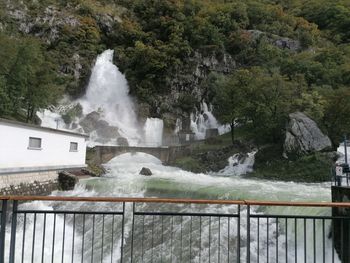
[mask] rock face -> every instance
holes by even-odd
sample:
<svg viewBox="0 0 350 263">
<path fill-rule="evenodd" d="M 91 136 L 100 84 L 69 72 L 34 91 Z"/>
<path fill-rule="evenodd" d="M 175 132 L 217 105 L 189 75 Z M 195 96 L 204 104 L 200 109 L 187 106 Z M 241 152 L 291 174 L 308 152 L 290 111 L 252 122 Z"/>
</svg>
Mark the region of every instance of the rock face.
<svg viewBox="0 0 350 263">
<path fill-rule="evenodd" d="M 98 112 L 94 111 L 85 116 L 79 123 L 82 127 L 85 133 L 90 133 L 94 131 L 95 131 L 99 138 L 98 141 L 102 143 L 105 143 L 120 136 L 118 127 L 111 126 L 104 120 L 100 119 L 101 115 Z"/>
<path fill-rule="evenodd" d="M 219 132 L 217 128 L 212 128 L 214 129 L 207 129 L 205 135 L 205 139 L 206 139 L 218 136 L 219 134 Z"/>
<path fill-rule="evenodd" d="M 251 39 L 256 42 L 257 41 L 261 38 L 264 37 L 268 40 L 267 41 L 279 48 L 284 49 L 288 49 L 294 52 L 295 52 L 299 51 L 302 47 L 300 41 L 272 34 L 267 33 L 259 30 L 247 30 L 246 32 L 250 34 Z"/>
<path fill-rule="evenodd" d="M 139 174 L 142 175 L 147 176 L 151 176 L 152 174 L 151 170 L 149 168 L 143 167 L 140 172 Z"/>
<path fill-rule="evenodd" d="M 328 136 L 324 135 L 315 122 L 304 114 L 300 112 L 296 112 L 289 115 L 290 120 L 287 127 L 286 132 L 286 136 L 284 144 L 284 156 L 286 157 L 291 154 L 295 154 L 299 155 L 326 150 L 332 147 L 332 144 Z"/>
<path fill-rule="evenodd" d="M 129 146 L 128 140 L 124 137 L 120 137 L 118 138 L 117 139 L 117 144 L 120 146 Z"/>
<path fill-rule="evenodd" d="M 94 111 L 88 114 L 81 120 L 79 124 L 81 125 L 84 130 L 84 132 L 89 133 L 93 131 L 98 125 L 98 122 L 100 118 L 100 114 L 99 113 Z"/>
</svg>

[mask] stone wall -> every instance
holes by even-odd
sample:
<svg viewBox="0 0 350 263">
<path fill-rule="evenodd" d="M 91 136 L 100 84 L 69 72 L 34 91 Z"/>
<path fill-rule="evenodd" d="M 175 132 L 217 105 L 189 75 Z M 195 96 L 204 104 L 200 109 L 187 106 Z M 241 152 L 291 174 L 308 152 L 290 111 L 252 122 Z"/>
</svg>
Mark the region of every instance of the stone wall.
<svg viewBox="0 0 350 263">
<path fill-rule="evenodd" d="M 58 175 L 57 171 L 42 171 L 38 172 L 19 173 L 13 174 L 0 174 L 0 195 L 49 195 L 53 191 L 58 189 Z"/>
</svg>

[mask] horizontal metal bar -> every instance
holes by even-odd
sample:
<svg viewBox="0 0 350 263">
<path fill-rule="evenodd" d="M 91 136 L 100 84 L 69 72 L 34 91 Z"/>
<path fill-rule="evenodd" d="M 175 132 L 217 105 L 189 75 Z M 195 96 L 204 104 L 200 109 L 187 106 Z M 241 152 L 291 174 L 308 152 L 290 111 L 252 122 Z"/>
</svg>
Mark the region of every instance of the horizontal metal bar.
<svg viewBox="0 0 350 263">
<path fill-rule="evenodd" d="M 27 213 L 34 214 L 79 214 L 98 215 L 121 215 L 124 213 L 122 212 L 112 212 L 94 211 L 73 211 L 55 210 L 57 211 L 49 210 L 19 210 L 15 213 L 20 214 L 29 214 Z"/>
<path fill-rule="evenodd" d="M 300 215 L 266 215 L 260 214 L 262 215 L 255 214 L 251 214 L 250 217 L 253 218 L 271 218 L 286 219 L 284 218 L 291 219 L 318 219 L 322 220 L 323 219 L 327 220 L 338 219 L 345 219 L 350 220 L 350 217 L 326 216 L 318 216 Z"/>
<path fill-rule="evenodd" d="M 166 216 L 192 216 L 196 217 L 200 216 L 209 217 L 225 217 L 236 218 L 240 215 L 236 214 L 225 214 L 207 213 L 188 213 L 170 212 L 134 212 L 134 215 L 147 215 Z"/>
<path fill-rule="evenodd" d="M 266 201 L 250 200 L 246 200 L 243 202 L 247 205 L 254 206 L 285 206 L 306 207 L 342 207 L 347 208 L 345 207 L 350 207 L 350 202 L 294 202 L 274 201 Z"/>
<path fill-rule="evenodd" d="M 243 200 L 210 200 L 188 199 L 176 199 L 154 198 L 130 198 L 96 197 L 67 197 L 59 196 L 61 197 L 49 196 L 0 196 L 0 200 L 6 200 L 29 201 L 50 201 L 83 202 L 114 202 L 149 203 L 167 203 L 190 204 L 207 204 L 230 205 L 239 205 L 262 206 L 285 206 L 308 207 L 337 207 L 350 208 L 350 202 L 307 202 L 293 202 L 271 201 Z"/>
<path fill-rule="evenodd" d="M 212 204 L 233 205 L 237 205 L 239 204 L 244 205 L 244 201 L 228 200 L 209 200 L 187 199 L 176 199 L 154 198 L 124 198 L 102 197 L 70 197 L 56 196 L 58 197 L 52 196 L 0 196 L 0 200 L 6 200 L 29 201 L 56 201 L 87 202 L 120 202 L 143 203 L 177 203 L 186 204 L 184 203 L 191 204 Z"/>
</svg>

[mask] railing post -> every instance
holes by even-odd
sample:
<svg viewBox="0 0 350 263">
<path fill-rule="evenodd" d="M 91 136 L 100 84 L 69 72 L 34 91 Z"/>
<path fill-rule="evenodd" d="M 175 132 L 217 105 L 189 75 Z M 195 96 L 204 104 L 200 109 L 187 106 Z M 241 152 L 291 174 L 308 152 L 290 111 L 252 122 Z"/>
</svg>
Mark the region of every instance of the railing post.
<svg viewBox="0 0 350 263">
<path fill-rule="evenodd" d="M 14 263 L 15 261 L 15 251 L 16 235 L 17 219 L 17 215 L 18 201 L 14 199 L 13 204 L 12 218 L 11 231 L 11 235 L 10 248 L 10 252 L 9 263 Z"/>
<path fill-rule="evenodd" d="M 238 211 L 237 215 L 238 213 L 237 221 L 238 219 L 237 226 L 237 263 L 240 263 L 241 261 L 240 251 L 241 247 L 240 248 L 241 240 L 241 235 L 240 231 L 241 227 L 241 214 L 240 210 L 241 206 L 239 204 L 238 207 Z"/>
<path fill-rule="evenodd" d="M 132 217 L 132 228 L 131 232 L 132 230 L 131 235 L 131 251 L 130 260 L 131 260 L 130 262 L 132 263 L 133 261 L 133 253 L 134 233 L 135 216 L 135 203 L 133 203 L 133 207 L 132 212 L 133 210 Z"/>
<path fill-rule="evenodd" d="M 120 262 L 122 263 L 123 261 L 123 257 L 124 241 L 124 223 L 125 219 L 124 221 L 125 217 L 125 202 L 123 202 L 123 208 L 122 223 L 122 229 L 121 244 L 121 258 Z"/>
<path fill-rule="evenodd" d="M 250 205 L 247 205 L 247 263 L 250 263 Z"/>
<path fill-rule="evenodd" d="M 7 200 L 3 200 L 2 202 L 1 219 L 0 237 L 0 262 L 6 262 L 4 261 L 5 251 L 4 253 L 5 245 L 5 241 L 6 227 L 7 209 Z"/>
</svg>

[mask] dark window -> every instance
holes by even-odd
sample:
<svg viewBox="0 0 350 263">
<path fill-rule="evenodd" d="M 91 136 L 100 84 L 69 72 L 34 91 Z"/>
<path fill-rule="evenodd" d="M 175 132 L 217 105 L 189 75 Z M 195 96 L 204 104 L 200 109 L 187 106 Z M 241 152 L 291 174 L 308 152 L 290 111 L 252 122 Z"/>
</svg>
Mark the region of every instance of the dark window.
<svg viewBox="0 0 350 263">
<path fill-rule="evenodd" d="M 76 142 L 70 142 L 70 151 L 73 152 L 77 152 L 78 150 L 78 143 Z"/>
<path fill-rule="evenodd" d="M 41 149 L 42 141 L 42 139 L 41 138 L 29 137 L 29 144 L 28 149 Z"/>
</svg>

